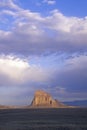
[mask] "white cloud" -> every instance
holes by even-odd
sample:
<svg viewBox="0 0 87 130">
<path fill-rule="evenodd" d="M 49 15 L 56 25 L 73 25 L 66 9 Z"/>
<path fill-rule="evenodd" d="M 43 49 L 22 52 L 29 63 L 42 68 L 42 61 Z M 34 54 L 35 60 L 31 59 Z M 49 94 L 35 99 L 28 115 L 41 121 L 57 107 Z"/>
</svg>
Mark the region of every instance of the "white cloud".
<svg viewBox="0 0 87 130">
<path fill-rule="evenodd" d="M 29 66 L 27 62 L 23 61 L 22 60 L 18 58 L 14 58 L 13 56 L 3 56 L 5 57 L 0 57 L 0 72 L 6 75 L 9 75 L 7 76 L 15 79 L 18 80 L 20 79 L 18 78 L 22 79 L 19 77 L 21 77 L 24 71 L 26 71 L 26 70 Z"/>
<path fill-rule="evenodd" d="M 13 2 L 16 0 L 0 0 L 0 6 L 3 7 L 4 7 L 16 10 L 17 11 L 22 9 L 18 6 L 18 5 Z"/>
<path fill-rule="evenodd" d="M 18 6 L 16 7 L 21 9 L 12 10 L 12 8 L 15 9 L 16 4 L 11 0 L 9 1 L 10 5 L 9 8 L 7 10 L 3 8 L 1 12 L 1 16 L 2 15 L 4 19 L 6 15 L 11 16 L 14 18 L 14 21 L 9 19 L 10 18 L 6 17 L 8 19 L 8 23 L 12 23 L 11 24 L 10 32 L 8 29 L 8 32 L 1 30 L 0 33 L 0 52 L 5 53 L 3 52 L 12 53 L 22 53 L 23 55 L 28 54 L 42 54 L 46 52 L 54 52 L 54 53 L 62 51 L 63 52 L 80 52 L 78 51 L 86 52 L 87 44 L 87 36 L 86 38 L 87 32 L 87 17 L 82 18 L 74 17 L 68 17 L 63 14 L 59 11 L 57 9 L 50 12 L 50 15 L 42 17 L 41 14 L 37 12 L 33 12 L 29 10 L 26 10 L 21 8 L 17 5 Z"/>
<path fill-rule="evenodd" d="M 4 10 L 0 12 L 1 15 L 5 15 L 4 14 L 8 15 L 15 16 L 15 13 L 13 11 L 9 10 Z"/>
<path fill-rule="evenodd" d="M 75 32 L 75 34 L 79 33 L 77 34 L 82 33 L 87 33 L 87 18 L 85 17 L 86 18 L 71 17 L 64 16 L 62 13 L 55 9 L 56 10 L 51 11 L 51 16 L 46 17 L 45 22 L 48 28 L 58 31 L 60 31 L 61 34 L 61 32 L 70 33 L 72 36 Z"/>
<path fill-rule="evenodd" d="M 10 55 L 6 56 L 0 56 L 0 82 L 2 82 L 1 84 L 2 87 L 2 85 L 4 86 L 8 85 L 8 82 L 10 87 L 11 85 L 14 86 L 15 84 L 18 85 L 16 84 L 20 85 L 25 84 L 29 82 L 42 82 L 47 80 L 50 76 L 47 71 L 43 69 L 39 66 L 34 65 L 30 65 L 28 61 L 25 59 L 21 59 L 11 55 L 11 56 Z M 3 79 L 4 82 L 3 83 L 2 80 Z"/>
<path fill-rule="evenodd" d="M 47 3 L 49 5 L 53 5 L 57 2 L 54 0 L 43 0 L 43 3 Z"/>
</svg>

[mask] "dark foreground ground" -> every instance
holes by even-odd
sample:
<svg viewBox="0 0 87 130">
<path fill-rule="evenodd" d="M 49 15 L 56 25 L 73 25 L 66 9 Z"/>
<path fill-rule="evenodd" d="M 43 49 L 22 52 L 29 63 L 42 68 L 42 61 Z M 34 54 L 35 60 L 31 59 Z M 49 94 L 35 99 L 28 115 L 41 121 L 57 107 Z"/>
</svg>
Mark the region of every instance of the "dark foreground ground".
<svg viewBox="0 0 87 130">
<path fill-rule="evenodd" d="M 67 108 L 69 109 L 15 109 L 9 110 L 11 109 L 5 110 L 0 110 L 0 130 L 87 130 L 87 108 L 77 108 L 71 109 Z"/>
</svg>

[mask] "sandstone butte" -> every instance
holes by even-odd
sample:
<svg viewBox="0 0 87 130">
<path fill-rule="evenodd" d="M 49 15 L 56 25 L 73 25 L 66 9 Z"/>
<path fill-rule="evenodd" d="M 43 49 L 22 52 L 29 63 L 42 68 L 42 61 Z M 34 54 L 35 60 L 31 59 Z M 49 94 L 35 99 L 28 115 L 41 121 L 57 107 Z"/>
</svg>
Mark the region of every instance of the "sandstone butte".
<svg viewBox="0 0 87 130">
<path fill-rule="evenodd" d="M 34 97 L 31 103 L 30 107 L 35 108 L 69 108 L 72 106 L 68 106 L 62 103 L 57 100 L 52 98 L 52 96 L 48 93 L 44 91 L 40 90 L 39 90 L 35 92 Z"/>
<path fill-rule="evenodd" d="M 48 93 L 44 91 L 40 90 L 39 90 L 35 92 L 34 97 L 30 105 L 21 107 L 19 106 L 6 106 L 0 105 L 0 109 L 19 109 L 17 108 L 21 109 L 24 108 L 22 109 L 36 108 L 76 108 L 73 106 L 68 106 L 62 103 L 57 100 L 52 98 L 52 96 Z"/>
</svg>

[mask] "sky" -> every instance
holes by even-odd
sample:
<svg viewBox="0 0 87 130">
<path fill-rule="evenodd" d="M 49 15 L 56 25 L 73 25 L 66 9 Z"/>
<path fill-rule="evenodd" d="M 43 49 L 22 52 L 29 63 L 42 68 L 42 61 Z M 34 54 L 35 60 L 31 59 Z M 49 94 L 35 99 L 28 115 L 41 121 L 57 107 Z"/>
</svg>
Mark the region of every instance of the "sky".
<svg viewBox="0 0 87 130">
<path fill-rule="evenodd" d="M 87 100 L 87 9 L 86 4 L 87 6 L 87 0 L 29 0 L 0 0 L 0 105 L 29 105 L 33 97 L 34 92 L 37 90 L 43 90 L 49 93 L 56 99 L 63 101 Z"/>
</svg>

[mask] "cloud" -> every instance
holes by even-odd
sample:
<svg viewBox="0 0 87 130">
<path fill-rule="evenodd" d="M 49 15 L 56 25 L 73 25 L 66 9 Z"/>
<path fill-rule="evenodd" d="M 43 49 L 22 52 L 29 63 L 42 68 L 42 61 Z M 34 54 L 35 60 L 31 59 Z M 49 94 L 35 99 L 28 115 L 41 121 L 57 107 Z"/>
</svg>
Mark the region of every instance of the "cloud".
<svg viewBox="0 0 87 130">
<path fill-rule="evenodd" d="M 80 55 L 78 56 L 74 56 L 64 60 L 63 62 L 62 60 L 62 67 L 58 66 L 58 62 L 60 61 L 55 61 L 57 62 L 57 66 L 56 68 L 52 68 L 54 69 L 54 73 L 51 75 L 51 79 L 49 79 L 48 83 L 49 84 L 45 86 L 44 89 L 52 94 L 53 96 L 54 97 L 62 101 L 77 100 L 82 100 L 87 99 L 87 79 L 86 81 L 87 77 L 87 56 L 85 55 Z"/>
<path fill-rule="evenodd" d="M 25 59 L 21 59 L 17 57 L 9 55 L 10 56 L 0 56 L 0 86 L 22 86 L 23 84 L 25 85 L 29 83 L 36 82 L 45 82 L 50 76 L 46 70 L 41 68 L 40 66 L 32 65 L 30 65 L 28 61 Z"/>
<path fill-rule="evenodd" d="M 56 70 L 54 75 L 55 75 L 53 79 L 53 81 L 52 85 L 58 86 L 62 86 L 71 93 L 72 92 L 87 92 L 87 86 L 86 88 L 87 82 L 86 80 L 87 76 L 87 65 L 86 67 L 87 61 L 87 56 L 83 55 L 79 55 L 81 56 L 76 56 L 72 58 L 70 58 L 66 60 L 65 61 L 64 66 L 61 68 Z"/>
<path fill-rule="evenodd" d="M 87 33 L 86 26 L 87 19 L 85 16 L 85 18 L 71 17 L 64 16 L 61 12 L 56 9 L 52 11 L 51 12 L 52 15 L 47 17 L 46 20 L 47 20 L 46 23 L 49 22 L 49 27 L 47 24 L 48 27 L 57 31 L 65 32 L 69 33 L 67 32 L 72 33 L 83 33 L 81 32 L 86 33 Z M 54 19 L 54 21 L 50 21 L 53 20 Z"/>
<path fill-rule="evenodd" d="M 87 17 L 82 18 L 74 17 L 68 17 L 66 16 L 56 9 L 50 12 L 48 16 L 42 16 L 41 13 L 37 12 L 32 12 L 32 11 L 21 8 L 12 1 L 9 1 L 10 6 L 6 9 L 2 8 L 1 13 L 0 15 L 8 21 L 8 25 L 11 28 L 6 30 L 5 28 L 1 30 L 0 31 L 0 52 L 3 53 L 13 53 L 25 55 L 41 55 L 45 53 L 54 53 L 58 52 L 69 53 L 74 53 L 78 52 L 78 53 L 87 51 L 87 36 L 86 38 L 87 32 Z M 9 19 L 9 16 L 11 16 L 11 19 Z M 3 23 L 4 25 L 5 27 L 5 23 Z"/>
<path fill-rule="evenodd" d="M 6 8 L 13 9 L 17 11 L 22 9 L 18 6 L 18 5 L 14 3 L 16 1 L 14 0 L 3 0 L 1 1 L 0 2 L 0 6 Z"/>
<path fill-rule="evenodd" d="M 53 5 L 57 2 L 54 0 L 43 0 L 43 3 L 47 3 L 49 5 Z"/>
</svg>

